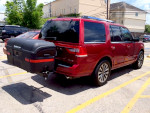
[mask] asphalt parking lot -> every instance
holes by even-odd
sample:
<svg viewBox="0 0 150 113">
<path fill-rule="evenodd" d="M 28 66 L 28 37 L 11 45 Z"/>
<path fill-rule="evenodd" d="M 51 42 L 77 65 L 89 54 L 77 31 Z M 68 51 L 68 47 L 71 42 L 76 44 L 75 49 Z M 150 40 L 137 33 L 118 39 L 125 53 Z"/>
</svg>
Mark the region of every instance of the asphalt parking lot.
<svg viewBox="0 0 150 113">
<path fill-rule="evenodd" d="M 112 71 L 111 77 L 108 83 L 101 87 L 94 87 L 91 83 L 89 77 L 86 77 L 73 80 L 66 80 L 63 78 L 53 74 L 50 75 L 48 80 L 46 82 L 42 76 L 34 74 L 28 73 L 23 70 L 8 64 L 6 56 L 3 54 L 2 49 L 5 43 L 0 42 L 0 113 L 60 113 L 76 113 L 74 112 L 83 113 L 150 113 L 150 58 L 147 58 L 147 55 L 150 54 L 150 43 L 145 43 L 145 60 L 142 69 L 136 70 L 133 69 L 129 66 Z"/>
</svg>

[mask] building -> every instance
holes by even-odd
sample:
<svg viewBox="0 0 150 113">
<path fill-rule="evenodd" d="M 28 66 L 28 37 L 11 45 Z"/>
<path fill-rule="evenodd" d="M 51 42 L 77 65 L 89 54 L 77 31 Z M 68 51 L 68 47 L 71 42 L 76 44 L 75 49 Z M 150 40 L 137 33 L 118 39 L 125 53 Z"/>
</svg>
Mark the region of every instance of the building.
<svg viewBox="0 0 150 113">
<path fill-rule="evenodd" d="M 5 18 L 6 18 L 4 13 L 0 13 L 0 26 L 4 26 L 6 23 L 5 22 Z"/>
<path fill-rule="evenodd" d="M 44 14 L 43 17 L 46 18 L 52 16 L 52 17 L 56 16 L 72 14 L 77 13 L 75 14 L 80 14 L 81 16 L 83 15 L 99 17 L 105 19 L 106 19 L 107 15 L 107 0 L 57 0 L 56 0 L 52 2 L 45 5 L 44 4 L 43 10 Z M 108 6 L 110 6 L 110 1 L 109 4 Z M 109 1 L 111 0 L 108 0 Z"/>
<path fill-rule="evenodd" d="M 140 9 L 136 7 L 131 5 L 124 2 L 117 2 L 119 3 L 114 3 L 110 5 L 110 20 L 116 21 L 115 22 L 123 25 L 127 27 L 131 32 L 138 33 L 144 33 L 145 27 L 146 17 L 146 13 L 147 15 L 146 11 Z"/>
</svg>

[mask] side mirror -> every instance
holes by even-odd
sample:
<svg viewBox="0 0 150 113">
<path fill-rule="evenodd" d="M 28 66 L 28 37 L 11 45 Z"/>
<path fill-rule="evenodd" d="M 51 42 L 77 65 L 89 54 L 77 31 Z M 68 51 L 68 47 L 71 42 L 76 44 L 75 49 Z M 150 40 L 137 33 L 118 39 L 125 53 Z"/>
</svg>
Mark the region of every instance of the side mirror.
<svg viewBox="0 0 150 113">
<path fill-rule="evenodd" d="M 139 37 L 135 37 L 137 38 L 133 38 L 134 43 L 135 42 L 139 42 L 140 41 Z"/>
</svg>

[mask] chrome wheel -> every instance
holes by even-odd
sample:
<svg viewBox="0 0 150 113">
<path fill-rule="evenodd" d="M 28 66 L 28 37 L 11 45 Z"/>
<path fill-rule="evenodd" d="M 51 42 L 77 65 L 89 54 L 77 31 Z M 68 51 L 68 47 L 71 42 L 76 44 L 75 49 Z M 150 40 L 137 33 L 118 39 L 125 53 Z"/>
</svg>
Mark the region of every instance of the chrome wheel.
<svg viewBox="0 0 150 113">
<path fill-rule="evenodd" d="M 107 63 L 103 63 L 103 65 L 102 63 L 98 71 L 98 80 L 102 83 L 104 83 L 107 79 L 109 77 L 110 71 L 109 65 Z"/>
<path fill-rule="evenodd" d="M 138 67 L 141 67 L 143 65 L 144 57 L 143 53 L 141 53 L 138 59 Z"/>
</svg>

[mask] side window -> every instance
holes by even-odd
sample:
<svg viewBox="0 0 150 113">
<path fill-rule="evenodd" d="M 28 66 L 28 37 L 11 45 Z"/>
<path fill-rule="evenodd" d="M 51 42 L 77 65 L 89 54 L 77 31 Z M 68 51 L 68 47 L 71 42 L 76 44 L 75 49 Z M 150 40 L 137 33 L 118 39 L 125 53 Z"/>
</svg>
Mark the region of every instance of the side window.
<svg viewBox="0 0 150 113">
<path fill-rule="evenodd" d="M 112 32 L 113 36 L 113 38 L 111 38 L 111 41 L 114 42 L 118 42 L 122 41 L 121 32 L 120 27 L 118 26 L 111 25 Z"/>
<path fill-rule="evenodd" d="M 128 29 L 121 27 L 121 29 L 123 41 L 131 41 L 132 40 L 132 36 Z"/>
<path fill-rule="evenodd" d="M 10 31 L 14 29 L 10 26 L 5 26 L 5 28 L 3 28 L 7 31 Z"/>
<path fill-rule="evenodd" d="M 109 27 L 110 31 L 110 36 L 112 42 L 114 40 L 113 33 L 111 26 Z"/>
<path fill-rule="evenodd" d="M 89 22 L 84 22 L 84 42 L 105 42 L 106 41 L 105 28 L 104 24 Z"/>
</svg>

